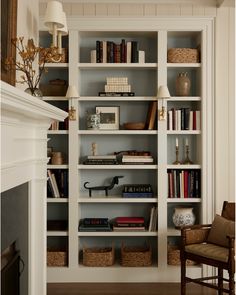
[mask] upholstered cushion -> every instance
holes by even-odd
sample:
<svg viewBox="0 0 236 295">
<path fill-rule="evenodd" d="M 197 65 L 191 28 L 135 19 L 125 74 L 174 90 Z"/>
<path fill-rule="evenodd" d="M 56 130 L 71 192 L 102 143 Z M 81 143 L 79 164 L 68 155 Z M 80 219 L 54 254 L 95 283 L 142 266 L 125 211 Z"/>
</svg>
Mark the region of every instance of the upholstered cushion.
<svg viewBox="0 0 236 295">
<path fill-rule="evenodd" d="M 228 249 L 223 247 L 208 243 L 203 243 L 205 244 L 196 244 L 188 245 L 185 247 L 185 251 L 187 252 L 201 256 L 219 261 L 226 262 L 228 261 L 228 257 L 229 253 Z"/>
<path fill-rule="evenodd" d="M 228 242 L 227 235 L 235 235 L 235 222 L 232 221 L 224 218 L 224 217 L 217 215 L 216 215 L 212 224 L 208 237 L 207 242 L 215 244 L 223 247 L 227 247 L 228 246 Z"/>
</svg>

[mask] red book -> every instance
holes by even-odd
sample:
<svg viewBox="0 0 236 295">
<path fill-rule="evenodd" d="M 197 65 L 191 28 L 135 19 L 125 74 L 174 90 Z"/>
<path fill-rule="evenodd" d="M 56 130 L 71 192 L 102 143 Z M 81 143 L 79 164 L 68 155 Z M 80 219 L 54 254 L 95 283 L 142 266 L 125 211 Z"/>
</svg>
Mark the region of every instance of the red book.
<svg viewBox="0 0 236 295">
<path fill-rule="evenodd" d="M 142 223 L 144 222 L 144 218 L 142 217 L 117 217 L 116 219 L 116 223 Z"/>
</svg>

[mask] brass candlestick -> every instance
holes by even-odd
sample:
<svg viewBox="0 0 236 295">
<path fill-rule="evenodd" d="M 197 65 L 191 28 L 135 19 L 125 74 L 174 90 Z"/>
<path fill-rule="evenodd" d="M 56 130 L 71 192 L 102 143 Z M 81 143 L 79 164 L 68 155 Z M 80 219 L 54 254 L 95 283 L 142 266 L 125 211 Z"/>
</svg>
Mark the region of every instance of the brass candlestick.
<svg viewBox="0 0 236 295">
<path fill-rule="evenodd" d="M 179 158 L 179 146 L 176 146 L 176 160 L 172 163 L 175 165 L 177 165 L 181 164 L 181 163 L 178 158 Z"/>
<path fill-rule="evenodd" d="M 185 146 L 186 150 L 186 157 L 183 163 L 184 164 L 192 164 L 194 163 L 190 160 L 189 155 L 189 145 L 187 145 Z"/>
</svg>

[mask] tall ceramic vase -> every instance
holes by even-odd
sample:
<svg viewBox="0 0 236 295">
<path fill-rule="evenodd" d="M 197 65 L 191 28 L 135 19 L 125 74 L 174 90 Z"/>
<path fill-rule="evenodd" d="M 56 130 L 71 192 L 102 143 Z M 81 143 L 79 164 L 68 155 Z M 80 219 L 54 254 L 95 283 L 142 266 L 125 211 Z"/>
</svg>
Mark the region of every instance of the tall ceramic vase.
<svg viewBox="0 0 236 295">
<path fill-rule="evenodd" d="M 188 73 L 186 72 L 183 72 L 179 73 L 176 79 L 176 95 L 179 96 L 189 96 L 190 92 L 191 84 L 191 82 L 188 76 Z"/>
<path fill-rule="evenodd" d="M 176 207 L 178 208 L 175 208 L 174 213 L 172 217 L 174 225 L 176 226 L 180 226 L 193 225 L 195 221 L 195 216 L 193 212 L 193 208 L 180 207 Z"/>
</svg>

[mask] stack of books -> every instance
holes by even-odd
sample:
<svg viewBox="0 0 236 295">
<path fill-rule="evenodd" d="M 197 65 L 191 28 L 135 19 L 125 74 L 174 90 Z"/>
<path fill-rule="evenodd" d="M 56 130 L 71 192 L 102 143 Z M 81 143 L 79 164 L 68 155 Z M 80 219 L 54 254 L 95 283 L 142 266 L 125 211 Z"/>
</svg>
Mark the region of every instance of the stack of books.
<svg viewBox="0 0 236 295">
<path fill-rule="evenodd" d="M 125 164 L 148 164 L 153 163 L 153 157 L 150 155 L 123 155 L 122 158 L 122 163 Z"/>
<path fill-rule="evenodd" d="M 88 165 L 114 165 L 118 164 L 118 161 L 116 155 L 98 155 L 94 156 L 90 155 L 92 156 L 87 156 L 83 164 Z"/>
<path fill-rule="evenodd" d="M 103 232 L 108 231 L 112 231 L 110 224 L 108 220 L 108 218 L 85 218 L 80 220 L 79 229 L 79 231 L 88 232 L 92 232 L 96 231 Z"/>
<path fill-rule="evenodd" d="M 134 94 L 135 93 L 131 92 L 131 86 L 132 85 L 128 84 L 128 77 L 108 77 L 107 76 L 106 81 L 104 92 L 99 92 L 99 96 L 115 96 L 113 95 L 120 96 L 134 96 Z"/>
<path fill-rule="evenodd" d="M 149 198 L 153 197 L 153 192 L 152 188 L 150 184 L 133 184 L 131 185 L 124 185 L 123 192 L 122 191 L 122 196 L 125 198 Z"/>
<path fill-rule="evenodd" d="M 113 227 L 113 231 L 145 231 L 145 221 L 143 217 L 116 217 L 115 220 Z"/>
</svg>

